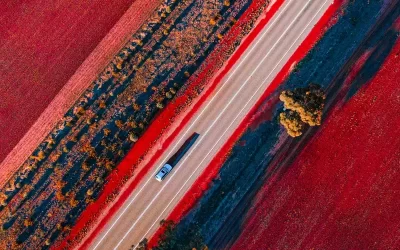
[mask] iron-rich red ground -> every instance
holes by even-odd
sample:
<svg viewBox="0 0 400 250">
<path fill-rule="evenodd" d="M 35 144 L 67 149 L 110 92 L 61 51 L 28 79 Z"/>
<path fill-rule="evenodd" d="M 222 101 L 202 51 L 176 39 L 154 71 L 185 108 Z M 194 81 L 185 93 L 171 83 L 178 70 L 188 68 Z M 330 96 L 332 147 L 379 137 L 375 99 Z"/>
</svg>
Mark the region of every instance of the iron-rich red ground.
<svg viewBox="0 0 400 250">
<path fill-rule="evenodd" d="M 36 0 L 32 1 L 22 0 L 4 1 L 0 7 L 0 21 L 1 25 L 0 32 L 0 98 L 0 163 L 27 131 L 63 86 L 87 57 L 123 14 L 127 10 L 134 0 L 121 0 L 117 1 L 101 0 L 56 0 L 52 1 Z"/>
<path fill-rule="evenodd" d="M 400 213 L 400 202 L 398 198 L 400 191 L 399 173 L 400 161 L 400 117 L 398 110 L 400 103 L 400 87 L 399 83 L 400 71 L 400 41 L 396 45 L 376 76 L 357 93 L 342 109 L 335 110 L 325 122 L 321 129 L 285 173 L 272 180 L 262 189 L 244 226 L 244 230 L 233 249 L 315 249 L 398 249 L 400 245 L 399 233 Z"/>
<path fill-rule="evenodd" d="M 229 154 L 231 149 L 248 127 L 256 122 L 252 119 L 259 119 L 254 115 L 259 109 L 263 102 L 289 74 L 294 64 L 302 59 L 330 26 L 336 18 L 335 13 L 343 4 L 344 0 L 337 0 L 330 7 L 323 16 L 300 46 L 278 74 L 269 87 L 241 123 L 234 133 L 224 145 L 206 169 L 189 190 L 167 218 L 167 220 L 171 220 L 177 222 L 190 211 L 208 188 L 210 183 L 217 175 L 220 168 Z M 263 29 L 270 19 L 283 3 L 281 0 L 277 0 L 266 15 L 254 29 L 247 39 L 228 63 L 232 66 L 235 62 L 250 44 L 261 30 Z M 148 245 L 154 246 L 164 231 L 164 228 L 160 228 L 150 240 Z M 226 74 L 229 69 L 229 66 L 223 70 Z M 217 79 L 222 79 L 224 72 Z"/>
</svg>

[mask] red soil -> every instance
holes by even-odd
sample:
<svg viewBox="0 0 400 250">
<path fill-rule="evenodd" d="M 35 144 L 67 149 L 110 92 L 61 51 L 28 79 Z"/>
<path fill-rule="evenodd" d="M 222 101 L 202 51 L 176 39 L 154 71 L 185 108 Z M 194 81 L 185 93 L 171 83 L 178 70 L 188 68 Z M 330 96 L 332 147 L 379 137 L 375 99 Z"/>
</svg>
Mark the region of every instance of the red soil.
<svg viewBox="0 0 400 250">
<path fill-rule="evenodd" d="M 12 149 L 43 111 L 53 98 L 95 47 L 128 8 L 134 0 L 123 0 L 117 2 L 104 0 L 90 1 L 66 1 L 62 0 L 54 1 L 21 1 L 9 1 L 1 7 L 2 16 L 0 20 L 3 28 L 0 32 L 0 53 L 2 62 L 0 92 L 2 103 L 0 110 L 1 119 L 0 130 L 0 161 L 4 159 L 8 152 Z"/>
<path fill-rule="evenodd" d="M 342 109 L 335 110 L 313 139 L 290 167 L 288 171 L 265 187 L 259 195 L 259 201 L 255 204 L 241 236 L 233 249 L 264 249 L 268 248 L 275 249 L 287 248 L 292 249 L 394 249 L 400 248 L 399 233 L 400 214 L 398 194 L 400 190 L 399 174 L 400 158 L 400 117 L 398 110 L 400 103 L 400 88 L 398 82 L 400 75 L 399 61 L 400 41 L 398 41 L 391 54 L 386 60 L 377 75 L 356 94 Z"/>
<path fill-rule="evenodd" d="M 46 1 L 9 1 L 10 3 L 0 6 L 2 27 L 9 27 L 0 31 L 0 60 L 15 70 L 6 71 L 5 67 L 0 69 L 3 77 L 0 81 L 0 99 L 2 103 L 0 110 L 0 142 L 2 146 L 0 150 L 0 160 L 4 160 L 0 165 L 1 174 L 0 181 L 0 187 L 34 150 L 81 94 L 104 68 L 125 43 L 131 34 L 140 27 L 161 0 L 137 0 L 132 4 L 134 0 L 112 1 L 101 0 L 93 1 Z"/>
<path fill-rule="evenodd" d="M 281 70 L 265 92 L 246 116 L 229 140 L 224 145 L 200 176 L 167 218 L 167 220 L 178 221 L 190 211 L 208 188 L 212 180 L 216 178 L 220 168 L 229 154 L 235 144 L 250 125 L 252 125 L 254 120 L 259 120 L 258 113 L 264 101 L 279 85 L 287 76 L 295 63 L 302 59 L 323 34 L 327 30 L 326 26 L 330 24 L 333 18 L 337 17 L 332 15 L 342 6 L 343 0 L 339 0 L 334 2 L 328 9 L 324 15 L 314 27 L 308 36 L 303 42 Z M 236 54 L 232 57 L 232 61 L 229 61 L 232 65 L 244 51 L 251 42 L 263 28 L 278 9 L 282 5 L 283 1 L 277 0 L 269 11 L 267 16 L 263 18 L 254 30 L 244 42 L 243 46 L 239 47 L 237 59 L 234 59 Z M 164 231 L 164 228 L 160 228 L 149 241 L 149 246 L 155 246 L 160 236 Z"/>
</svg>

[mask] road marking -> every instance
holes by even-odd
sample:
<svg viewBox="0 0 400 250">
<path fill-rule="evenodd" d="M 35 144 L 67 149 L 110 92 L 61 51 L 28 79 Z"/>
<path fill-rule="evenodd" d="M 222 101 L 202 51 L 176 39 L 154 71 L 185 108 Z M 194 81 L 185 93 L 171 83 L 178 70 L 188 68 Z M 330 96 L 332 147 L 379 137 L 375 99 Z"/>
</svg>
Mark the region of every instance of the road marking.
<svg viewBox="0 0 400 250">
<path fill-rule="evenodd" d="M 203 139 L 208 133 L 218 120 L 228 107 L 233 101 L 239 93 L 242 88 L 247 84 L 251 77 L 269 55 L 271 51 L 272 51 L 287 32 L 309 4 L 311 0 L 309 0 L 307 3 L 296 16 L 295 18 L 281 36 L 272 47 L 257 66 L 252 73 L 246 80 L 239 90 L 225 107 L 222 111 L 203 135 L 202 137 L 190 151 L 185 157 L 181 163 L 177 167 L 177 169 L 149 204 L 136 220 L 130 228 L 119 242 L 114 249 L 117 249 L 119 246 L 146 212 L 168 184 L 172 179 L 174 175 L 178 172 L 178 170 L 188 158 L 190 155 L 200 143 Z M 218 143 L 237 119 L 250 102 L 272 74 L 273 72 L 279 65 L 308 27 L 315 18 L 326 4 L 328 0 L 325 1 L 313 17 L 305 27 L 297 38 L 284 55 L 269 74 L 260 85 L 233 120 L 228 127 L 219 138 L 218 140 L 196 168 L 175 195 L 146 233 L 144 237 L 159 220 L 161 216 L 166 210 L 192 177 L 199 168 L 204 161 L 213 150 Z"/>
<path fill-rule="evenodd" d="M 164 161 L 173 153 L 176 148 L 185 137 L 186 135 L 194 125 L 197 121 L 208 108 L 210 105 L 218 95 L 220 91 L 222 91 L 226 85 L 226 84 L 230 79 L 236 72 L 256 47 L 260 43 L 263 38 L 279 19 L 293 0 L 289 0 L 289 1 L 282 10 L 276 18 L 271 23 L 268 27 L 263 33 L 256 41 L 256 43 L 252 44 L 250 49 L 232 72 L 224 82 L 220 89 L 218 90 L 207 104 L 203 109 L 198 116 L 187 129 L 185 132 L 175 145 L 167 155 L 162 161 L 155 171 L 150 177 L 143 185 L 117 218 L 110 227 L 101 238 L 99 242 L 95 246 L 93 249 L 94 250 L 99 246 L 104 239 L 116 224 L 125 213 L 130 206 L 137 197 L 142 191 L 152 178 L 158 171 L 158 169 L 162 166 Z"/>
</svg>

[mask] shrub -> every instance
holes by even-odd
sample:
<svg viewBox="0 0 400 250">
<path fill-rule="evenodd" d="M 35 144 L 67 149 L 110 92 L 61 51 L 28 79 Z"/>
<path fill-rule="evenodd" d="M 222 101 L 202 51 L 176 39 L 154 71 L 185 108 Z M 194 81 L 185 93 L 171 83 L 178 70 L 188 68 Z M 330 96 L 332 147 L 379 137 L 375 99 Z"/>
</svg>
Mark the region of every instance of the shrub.
<svg viewBox="0 0 400 250">
<path fill-rule="evenodd" d="M 75 207 L 80 203 L 74 198 L 72 198 L 71 200 L 70 198 L 69 204 L 70 202 L 70 206 L 74 208 Z"/>
<path fill-rule="evenodd" d="M 166 94 L 165 94 L 168 99 L 171 99 L 173 96 L 174 95 L 170 92 L 166 92 Z"/>
<path fill-rule="evenodd" d="M 156 105 L 157 108 L 162 109 L 164 108 L 164 104 L 160 102 L 159 101 Z"/>
<path fill-rule="evenodd" d="M 8 196 L 2 192 L 0 192 L 0 205 L 2 206 L 6 206 L 7 204 L 7 202 Z"/>
<path fill-rule="evenodd" d="M 93 193 L 93 189 L 88 189 L 86 193 L 89 197 L 90 196 L 93 195 L 94 191 Z"/>
<path fill-rule="evenodd" d="M 175 95 L 176 93 L 176 88 L 175 90 L 172 86 L 169 90 L 170 93 L 171 91 L 171 94 Z"/>
<path fill-rule="evenodd" d="M 148 241 L 145 237 L 138 245 L 136 249 L 141 250 L 147 250 L 148 248 Z"/>
<path fill-rule="evenodd" d="M 30 219 L 25 219 L 24 222 L 24 226 L 27 227 L 32 226 L 33 225 L 33 221 Z"/>
<path fill-rule="evenodd" d="M 283 102 L 286 109 L 292 110 L 296 112 L 300 115 L 301 120 L 311 126 L 316 126 L 321 124 L 322 112 L 324 105 L 325 95 L 322 90 L 320 86 L 315 84 L 311 84 L 305 88 L 298 88 L 292 91 L 288 90 L 282 92 L 279 98 Z"/>
<path fill-rule="evenodd" d="M 129 139 L 133 142 L 136 142 L 138 140 L 138 136 L 134 133 L 130 133 L 129 135 Z"/>
<path fill-rule="evenodd" d="M 301 135 L 305 124 L 301 121 L 300 117 L 297 112 L 291 111 L 285 111 L 281 113 L 280 112 L 279 119 L 280 123 L 284 126 L 288 134 L 292 137 L 297 137 Z"/>
</svg>

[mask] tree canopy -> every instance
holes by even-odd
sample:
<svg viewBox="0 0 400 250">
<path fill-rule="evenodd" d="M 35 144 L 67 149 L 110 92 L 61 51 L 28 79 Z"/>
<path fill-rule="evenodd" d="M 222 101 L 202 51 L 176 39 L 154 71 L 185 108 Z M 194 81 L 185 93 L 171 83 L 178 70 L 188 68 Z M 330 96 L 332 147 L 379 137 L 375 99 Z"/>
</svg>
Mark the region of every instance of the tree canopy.
<svg viewBox="0 0 400 250">
<path fill-rule="evenodd" d="M 311 84 L 304 88 L 297 88 L 293 90 L 286 90 L 282 92 L 279 98 L 284 104 L 284 109 L 279 115 L 279 119 L 280 123 L 284 126 L 290 136 L 295 137 L 300 136 L 303 132 L 306 125 L 313 126 L 320 126 L 322 118 L 322 113 L 326 96 L 320 86 L 316 84 Z"/>
</svg>

